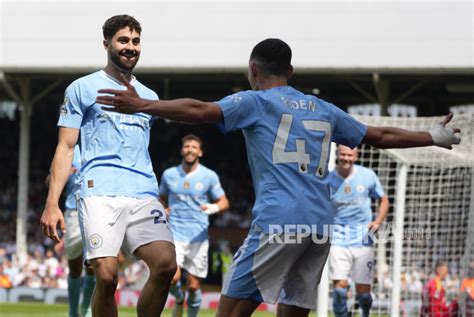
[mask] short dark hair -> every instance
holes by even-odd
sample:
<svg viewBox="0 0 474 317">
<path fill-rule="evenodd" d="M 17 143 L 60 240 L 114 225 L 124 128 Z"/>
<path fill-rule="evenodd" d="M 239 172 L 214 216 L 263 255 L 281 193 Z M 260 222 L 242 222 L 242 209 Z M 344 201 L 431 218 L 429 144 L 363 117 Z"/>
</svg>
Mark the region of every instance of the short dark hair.
<svg viewBox="0 0 474 317">
<path fill-rule="evenodd" d="M 442 267 L 448 267 L 448 266 L 447 262 L 442 261 L 438 261 L 437 263 L 436 261 L 435 270 L 436 274 L 438 270 L 438 269 Z"/>
<path fill-rule="evenodd" d="M 268 74 L 273 75 L 286 75 L 291 64 L 292 52 L 290 46 L 282 40 L 274 38 L 268 38 L 258 43 L 253 49 L 250 56 L 250 60 L 255 60 L 259 69 Z"/>
<path fill-rule="evenodd" d="M 199 143 L 201 150 L 203 146 L 203 142 L 201 138 L 193 134 L 188 134 L 183 137 L 181 141 L 182 141 L 182 145 L 184 145 L 184 143 L 188 141 L 193 140 Z"/>
<path fill-rule="evenodd" d="M 129 27 L 131 31 L 135 31 L 140 34 L 142 30 L 140 24 L 134 17 L 127 15 L 115 15 L 107 20 L 102 27 L 104 39 L 109 40 L 120 30 L 124 28 Z"/>
</svg>

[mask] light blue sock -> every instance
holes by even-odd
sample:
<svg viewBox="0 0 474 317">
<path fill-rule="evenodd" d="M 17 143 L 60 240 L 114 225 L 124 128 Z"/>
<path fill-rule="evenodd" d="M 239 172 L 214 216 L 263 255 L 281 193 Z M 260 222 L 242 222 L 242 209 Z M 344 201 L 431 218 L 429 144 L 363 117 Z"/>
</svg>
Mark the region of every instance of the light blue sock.
<svg viewBox="0 0 474 317">
<path fill-rule="evenodd" d="M 336 317 L 347 317 L 348 315 L 347 300 L 347 289 L 345 288 L 334 288 L 333 291 L 333 312 Z"/>
<path fill-rule="evenodd" d="M 90 308 L 91 298 L 95 287 L 96 281 L 94 275 L 85 274 L 83 280 L 83 290 L 82 294 L 83 294 L 81 306 L 81 312 L 82 316 L 86 317 L 90 317 L 91 315 L 91 306 Z"/>
<path fill-rule="evenodd" d="M 370 293 L 371 292 L 365 292 L 358 295 L 357 296 L 357 297 L 359 304 L 362 309 L 363 313 L 363 317 L 368 317 L 369 315 L 372 304 L 372 297 Z"/>
<path fill-rule="evenodd" d="M 76 278 L 71 278 L 73 277 L 68 276 L 67 280 L 68 284 L 68 296 L 69 312 L 69 316 L 72 317 L 78 317 L 78 309 L 80 293 L 81 282 L 81 278 L 80 277 Z"/>
<path fill-rule="evenodd" d="M 197 317 L 198 312 L 200 308 L 202 300 L 202 294 L 200 289 L 197 289 L 197 290 L 193 292 L 189 291 L 188 294 L 187 300 L 188 308 L 188 317 Z"/>
<path fill-rule="evenodd" d="M 175 297 L 176 301 L 176 303 L 180 304 L 181 303 L 184 301 L 184 293 L 182 290 L 181 286 L 181 282 L 179 282 L 175 285 L 171 285 L 170 289 L 170 293 Z"/>
</svg>

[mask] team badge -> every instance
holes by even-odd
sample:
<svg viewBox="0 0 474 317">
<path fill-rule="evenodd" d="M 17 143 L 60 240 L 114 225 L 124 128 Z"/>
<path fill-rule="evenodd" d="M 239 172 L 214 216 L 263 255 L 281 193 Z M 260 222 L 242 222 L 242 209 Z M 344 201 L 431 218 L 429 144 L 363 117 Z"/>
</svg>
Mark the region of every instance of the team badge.
<svg viewBox="0 0 474 317">
<path fill-rule="evenodd" d="M 89 244 L 90 248 L 95 249 L 99 248 L 102 244 L 103 240 L 101 236 L 98 234 L 92 234 L 89 238 Z"/>
<path fill-rule="evenodd" d="M 204 186 L 201 182 L 197 182 L 199 183 L 196 183 L 195 187 L 194 185 L 195 190 L 199 191 L 203 190 Z"/>
<path fill-rule="evenodd" d="M 189 189 L 190 185 L 188 181 L 184 181 L 183 185 L 184 189 Z"/>
<path fill-rule="evenodd" d="M 351 188 L 347 183 L 344 188 L 344 192 L 347 194 L 351 194 Z"/>
<path fill-rule="evenodd" d="M 361 193 L 364 192 L 365 188 L 363 185 L 358 185 L 356 188 L 357 192 Z"/>
</svg>

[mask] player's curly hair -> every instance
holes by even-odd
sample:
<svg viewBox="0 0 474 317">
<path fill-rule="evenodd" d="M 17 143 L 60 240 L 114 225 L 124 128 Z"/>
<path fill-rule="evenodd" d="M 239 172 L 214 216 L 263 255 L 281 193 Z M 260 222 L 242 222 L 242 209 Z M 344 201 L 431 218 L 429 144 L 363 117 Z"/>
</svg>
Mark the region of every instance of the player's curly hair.
<svg viewBox="0 0 474 317">
<path fill-rule="evenodd" d="M 120 30 L 123 28 L 129 27 L 131 31 L 135 31 L 140 34 L 142 30 L 140 24 L 134 17 L 127 15 L 115 15 L 107 20 L 102 27 L 104 39 L 109 40 Z"/>
<path fill-rule="evenodd" d="M 249 58 L 257 63 L 257 67 L 264 72 L 271 75 L 286 75 L 291 64 L 292 52 L 290 46 L 282 40 L 274 38 L 268 38 L 258 43 L 253 49 Z"/>
</svg>

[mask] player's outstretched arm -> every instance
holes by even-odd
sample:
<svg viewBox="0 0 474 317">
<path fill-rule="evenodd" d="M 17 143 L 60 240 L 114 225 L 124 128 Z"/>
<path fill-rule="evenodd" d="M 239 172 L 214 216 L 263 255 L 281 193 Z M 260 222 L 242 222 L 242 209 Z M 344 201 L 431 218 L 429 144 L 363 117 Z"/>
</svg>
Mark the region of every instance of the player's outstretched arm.
<svg viewBox="0 0 474 317">
<path fill-rule="evenodd" d="M 74 154 L 74 147 L 77 141 L 79 133 L 78 129 L 60 127 L 59 132 L 59 138 L 58 143 L 51 167 L 48 195 L 45 206 L 40 222 L 41 229 L 44 235 L 49 237 L 57 243 L 61 242 L 56 229 L 58 222 L 61 230 L 65 231 L 64 219 L 61 211 L 59 207 L 59 199 L 62 191 L 69 177 Z"/>
<path fill-rule="evenodd" d="M 102 107 L 104 110 L 129 114 L 140 112 L 146 113 L 175 121 L 179 121 L 189 123 L 217 123 L 223 121 L 223 115 L 221 109 L 216 103 L 199 101 L 199 100 L 185 98 L 167 101 L 155 100 L 149 100 L 140 98 L 135 89 L 125 76 L 121 75 L 120 79 L 127 88 L 127 90 L 102 89 L 97 92 L 109 95 L 100 95 L 96 98 L 96 102 L 107 106 Z"/>
<path fill-rule="evenodd" d="M 458 128 L 451 128 L 446 126 L 451 120 L 454 114 L 450 113 L 437 125 L 429 131 L 413 131 L 392 127 L 379 127 L 369 126 L 362 143 L 374 146 L 378 148 L 401 148 L 420 147 L 434 145 L 452 150 L 452 144 L 459 144 L 461 140 L 460 136 L 456 135 L 462 131 Z"/>
</svg>

